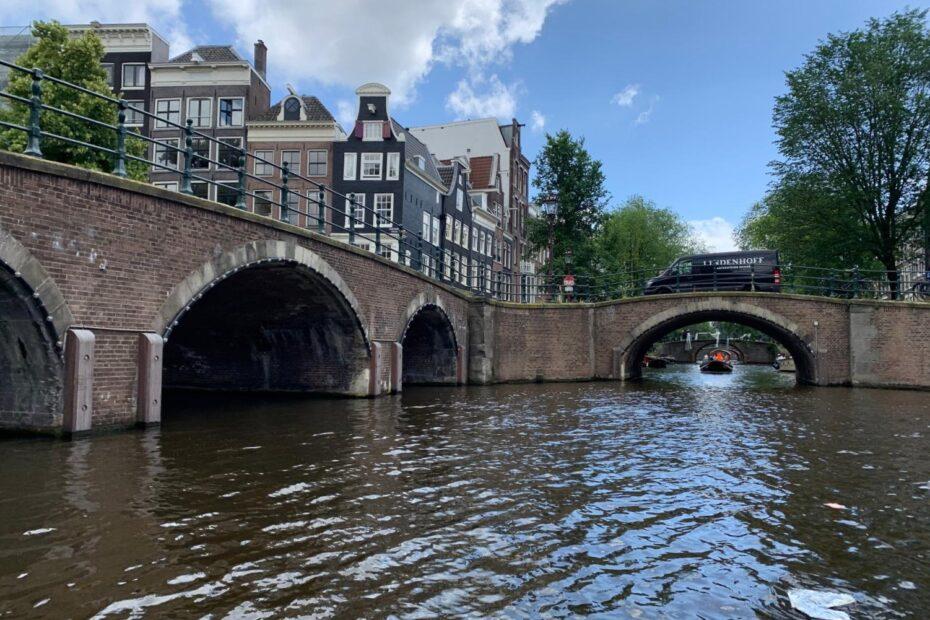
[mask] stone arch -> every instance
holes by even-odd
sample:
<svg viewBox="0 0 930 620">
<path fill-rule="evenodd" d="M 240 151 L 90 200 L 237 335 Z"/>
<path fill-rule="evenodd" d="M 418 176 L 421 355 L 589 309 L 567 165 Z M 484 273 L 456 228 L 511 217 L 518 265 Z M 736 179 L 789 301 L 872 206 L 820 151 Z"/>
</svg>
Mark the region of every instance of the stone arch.
<svg viewBox="0 0 930 620">
<path fill-rule="evenodd" d="M 781 315 L 759 306 L 725 298 L 715 298 L 706 300 L 682 303 L 655 314 L 633 328 L 614 349 L 614 376 L 622 380 L 639 378 L 641 374 L 641 360 L 651 344 L 669 332 L 685 326 L 706 321 L 728 321 L 748 326 L 768 335 L 784 346 L 795 359 L 798 383 L 817 384 L 817 370 L 814 351 L 810 344 L 812 337 L 794 322 Z"/>
<path fill-rule="evenodd" d="M 61 426 L 63 399 L 63 362 L 62 355 L 64 335 L 74 322 L 73 316 L 59 288 L 36 258 L 7 231 L 0 229 L 0 384 L 6 389 L 0 390 L 0 428 L 23 430 L 53 430 Z"/>
<path fill-rule="evenodd" d="M 421 293 L 409 304 L 404 316 L 401 332 L 398 339 L 402 346 L 402 366 L 403 372 L 402 383 L 407 384 L 454 384 L 458 382 L 461 375 L 458 338 L 454 326 L 439 296 Z"/>
<path fill-rule="evenodd" d="M 172 387 L 220 390 L 328 393 L 365 396 L 369 389 L 371 345 L 354 295 L 337 272 L 315 253 L 296 244 L 276 241 L 257 241 L 236 248 L 203 265 L 173 289 L 152 326 L 165 337 L 165 386 Z"/>
<path fill-rule="evenodd" d="M 717 347 L 716 343 L 706 343 L 698 347 L 693 348 L 690 358 L 692 362 L 696 361 L 705 353 Z M 739 345 L 732 343 L 728 344 L 724 343 L 721 343 L 720 347 L 731 351 L 734 358 L 738 361 L 744 361 L 746 357 L 745 353 Z"/>
</svg>

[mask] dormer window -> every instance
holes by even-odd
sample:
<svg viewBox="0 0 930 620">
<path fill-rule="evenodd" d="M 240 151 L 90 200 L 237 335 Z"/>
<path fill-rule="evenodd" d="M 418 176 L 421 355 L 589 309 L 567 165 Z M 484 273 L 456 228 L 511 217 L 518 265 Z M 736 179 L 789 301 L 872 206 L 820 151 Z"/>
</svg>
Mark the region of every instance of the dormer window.
<svg viewBox="0 0 930 620">
<path fill-rule="evenodd" d="M 414 158 L 416 164 L 419 169 L 424 170 L 425 170 L 425 160 L 422 156 L 418 155 L 417 154 Z"/>
<path fill-rule="evenodd" d="M 300 121 L 300 101 L 295 97 L 291 97 L 286 100 L 284 106 L 284 121 Z"/>
<path fill-rule="evenodd" d="M 363 124 L 363 141 L 382 141 L 382 121 L 365 121 Z"/>
</svg>

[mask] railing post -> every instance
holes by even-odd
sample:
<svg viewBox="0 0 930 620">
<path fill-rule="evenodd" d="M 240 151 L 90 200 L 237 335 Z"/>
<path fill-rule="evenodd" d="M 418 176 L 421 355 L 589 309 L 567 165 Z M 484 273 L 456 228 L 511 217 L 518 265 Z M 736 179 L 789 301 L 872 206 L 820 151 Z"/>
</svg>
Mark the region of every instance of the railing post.
<svg viewBox="0 0 930 620">
<path fill-rule="evenodd" d="M 381 219 L 375 207 L 373 211 L 373 222 L 375 229 L 375 253 L 380 256 L 381 254 Z"/>
<path fill-rule="evenodd" d="M 353 193 L 350 199 L 348 193 L 345 200 L 346 208 L 346 213 L 348 221 L 348 236 L 350 245 L 354 245 L 355 241 L 355 207 L 356 205 L 354 195 Z"/>
<path fill-rule="evenodd" d="M 193 131 L 192 127 L 193 119 L 187 119 L 184 131 L 185 149 L 184 165 L 182 173 L 180 192 L 186 194 L 193 194 L 191 183 L 191 172 L 193 153 L 192 141 L 193 139 Z"/>
<path fill-rule="evenodd" d="M 751 277 L 751 281 L 750 290 L 753 292 L 757 291 L 756 290 L 755 279 L 755 273 L 754 264 L 751 264 L 750 267 Z"/>
<path fill-rule="evenodd" d="M 113 174 L 119 177 L 127 177 L 126 162 L 126 150 L 125 146 L 126 130 L 125 122 L 126 114 L 126 102 L 123 98 L 118 101 L 118 116 L 116 134 L 117 134 L 116 147 L 116 159 Z"/>
<path fill-rule="evenodd" d="M 857 265 L 853 267 L 853 298 L 858 298 L 860 291 L 860 278 L 859 269 Z"/>
<path fill-rule="evenodd" d="M 325 224 L 326 220 L 325 215 L 325 210 L 326 206 L 325 199 L 325 185 L 321 184 L 319 185 L 318 216 L 318 232 L 325 235 Z"/>
<path fill-rule="evenodd" d="M 282 175 L 281 198 L 281 203 L 280 207 L 281 213 L 281 222 L 290 223 L 288 204 L 287 206 L 289 190 L 288 188 L 289 178 L 288 162 L 284 161 L 282 164 Z"/>
<path fill-rule="evenodd" d="M 42 89 L 41 82 L 44 75 L 41 69 L 33 69 L 32 74 L 32 96 L 30 100 L 30 118 L 28 132 L 28 141 L 24 154 L 41 158 L 43 155 L 41 149 L 41 131 L 40 122 Z"/>
<path fill-rule="evenodd" d="M 416 242 L 417 258 L 417 264 L 420 270 L 423 271 L 422 249 L 422 245 L 423 241 L 422 237 L 422 233 L 416 233 L 417 244 Z M 429 276 L 428 270 L 427 268 L 426 275 Z"/>
<path fill-rule="evenodd" d="M 236 208 L 247 210 L 246 197 L 246 154 L 244 150 L 240 150 L 238 159 L 237 160 L 237 174 L 238 180 Z"/>
</svg>

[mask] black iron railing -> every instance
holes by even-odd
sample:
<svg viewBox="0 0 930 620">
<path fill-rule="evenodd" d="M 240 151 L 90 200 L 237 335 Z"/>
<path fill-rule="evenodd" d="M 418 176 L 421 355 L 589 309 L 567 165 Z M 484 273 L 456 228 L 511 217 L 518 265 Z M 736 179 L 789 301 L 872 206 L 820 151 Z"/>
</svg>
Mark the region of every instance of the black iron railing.
<svg viewBox="0 0 930 620">
<path fill-rule="evenodd" d="M 46 141 L 56 141 L 106 154 L 112 162 L 111 174 L 126 178 L 130 161 L 138 164 L 148 172 L 168 172 L 178 175 L 178 191 L 194 195 L 192 184 L 199 182 L 233 191 L 235 198 L 229 205 L 248 211 L 247 197 L 256 203 L 275 205 L 268 216 L 290 224 L 303 217 L 306 227 L 324 235 L 343 234 L 350 245 L 366 244 L 378 253 L 420 271 L 431 278 L 468 289 L 475 294 L 521 303 L 548 302 L 599 302 L 646 295 L 702 291 L 753 291 L 802 294 L 842 298 L 900 299 L 930 302 L 930 273 L 904 270 L 893 272 L 784 266 L 776 283 L 771 273 L 754 269 L 704 274 L 662 274 L 663 268 L 591 275 L 514 274 L 489 269 L 492 253 L 486 245 L 477 251 L 460 243 L 461 252 L 444 248 L 441 239 L 424 240 L 420 230 L 411 230 L 374 208 L 289 168 L 286 161 L 279 165 L 245 149 L 195 129 L 190 118 L 183 124 L 130 104 L 126 100 L 102 94 L 32 69 L 1 60 L 0 64 L 32 79 L 30 98 L 0 90 L 0 97 L 29 112 L 27 126 L 0 119 L 0 126 L 26 134 L 25 154 L 41 158 Z M 43 84 L 47 82 L 102 100 L 117 110 L 115 125 L 43 102 Z M 43 116 L 49 112 L 113 132 L 112 146 L 92 143 L 43 129 Z M 145 136 L 126 123 L 127 113 L 150 119 L 156 131 L 177 129 L 178 138 Z M 290 202 L 291 184 L 298 179 L 315 190 L 315 196 L 300 194 L 296 205 Z M 135 156 L 127 146 L 127 140 L 142 140 L 153 157 Z M 202 168 L 234 173 L 235 184 L 200 174 Z M 217 159 L 211 159 L 212 145 L 205 156 L 193 147 L 196 140 L 216 145 Z M 270 176 L 253 174 L 256 162 L 273 171 Z M 262 192 L 256 185 L 272 189 L 270 201 Z M 661 273 L 662 285 L 651 282 Z M 336 208 L 337 198 L 344 208 Z M 168 140 L 179 140 L 177 147 Z M 299 206 L 306 199 L 307 209 Z"/>
</svg>

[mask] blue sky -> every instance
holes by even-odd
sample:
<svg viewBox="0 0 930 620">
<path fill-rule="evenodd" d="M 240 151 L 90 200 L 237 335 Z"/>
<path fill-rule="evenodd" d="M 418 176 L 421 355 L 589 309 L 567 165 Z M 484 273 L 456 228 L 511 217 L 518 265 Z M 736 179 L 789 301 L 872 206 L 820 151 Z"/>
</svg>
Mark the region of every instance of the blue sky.
<svg viewBox="0 0 930 620">
<path fill-rule="evenodd" d="M 65 22 L 147 21 L 171 40 L 173 54 L 193 43 L 232 43 L 251 57 L 251 43 L 260 36 L 269 46 L 270 81 L 280 97 L 286 83 L 321 98 L 341 119 L 352 114 L 355 86 L 368 81 L 383 81 L 396 93 L 393 115 L 406 125 L 431 124 L 459 118 L 514 115 L 527 124 L 523 148 L 532 159 L 544 141 L 545 132 L 565 129 L 584 138 L 591 153 L 603 162 L 615 204 L 631 194 L 641 194 L 691 220 L 711 245 L 723 250 L 730 244 L 728 233 L 769 184 L 767 163 L 777 156 L 771 124 L 772 100 L 784 90 L 784 71 L 794 67 L 826 34 L 861 27 L 869 17 L 883 17 L 900 8 L 930 6 L 930 2 L 883 0 L 453 0 L 355 0 L 294 2 L 287 0 L 75 0 L 8 0 L 0 9 L 0 25 L 21 25 L 38 18 L 56 18 Z"/>
</svg>

